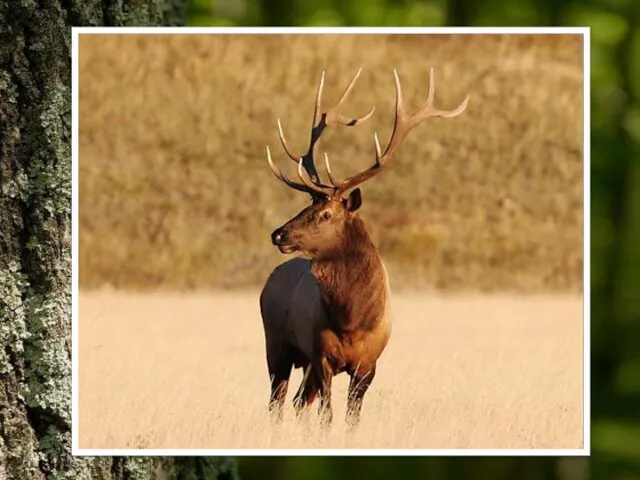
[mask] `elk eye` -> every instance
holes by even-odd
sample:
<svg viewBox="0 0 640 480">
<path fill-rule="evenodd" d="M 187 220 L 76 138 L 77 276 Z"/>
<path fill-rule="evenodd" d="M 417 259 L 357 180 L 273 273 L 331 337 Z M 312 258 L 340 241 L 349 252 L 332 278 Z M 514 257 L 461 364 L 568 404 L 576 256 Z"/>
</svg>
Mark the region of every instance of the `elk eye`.
<svg viewBox="0 0 640 480">
<path fill-rule="evenodd" d="M 324 220 L 329 220 L 331 218 L 332 214 L 330 211 L 324 211 L 321 215 L 321 219 Z"/>
</svg>

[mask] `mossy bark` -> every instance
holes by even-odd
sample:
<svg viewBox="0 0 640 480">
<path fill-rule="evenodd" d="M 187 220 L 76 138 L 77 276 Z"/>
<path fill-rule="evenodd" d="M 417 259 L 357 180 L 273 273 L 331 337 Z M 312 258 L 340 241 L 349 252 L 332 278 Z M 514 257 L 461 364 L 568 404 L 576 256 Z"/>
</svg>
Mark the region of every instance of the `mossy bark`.
<svg viewBox="0 0 640 480">
<path fill-rule="evenodd" d="M 71 26 L 114 25 L 181 25 L 183 17 L 182 1 L 174 0 L 111 0 L 76 2 L 68 0 L 13 0 L 0 2 L 0 480 L 59 479 L 235 479 L 237 475 L 235 460 L 230 458 L 148 458 L 72 457 L 71 452 L 71 70 Z"/>
</svg>

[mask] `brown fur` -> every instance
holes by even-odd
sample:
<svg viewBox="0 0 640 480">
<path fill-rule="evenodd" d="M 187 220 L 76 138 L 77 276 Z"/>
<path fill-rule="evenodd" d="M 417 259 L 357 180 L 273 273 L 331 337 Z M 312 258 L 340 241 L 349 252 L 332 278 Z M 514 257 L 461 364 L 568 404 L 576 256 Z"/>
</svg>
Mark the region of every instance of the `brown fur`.
<svg viewBox="0 0 640 480">
<path fill-rule="evenodd" d="M 350 220 L 342 246 L 342 251 L 334 257 L 314 261 L 310 270 L 319 284 L 323 300 L 332 314 L 331 319 L 333 328 L 343 332 L 368 331 L 375 327 L 371 320 L 384 305 L 384 273 L 376 247 L 370 239 L 363 221 L 356 216 Z M 354 296 L 354 289 L 357 285 L 358 294 Z"/>
<path fill-rule="evenodd" d="M 352 425 L 358 422 L 363 398 L 375 374 L 376 364 L 388 341 L 390 333 L 390 321 L 388 317 L 389 291 L 386 271 L 378 252 L 356 211 L 360 205 L 360 194 L 359 190 L 346 199 L 329 198 L 315 201 L 273 234 L 274 243 L 285 253 L 300 252 L 307 260 L 293 259 L 277 267 L 269 278 L 262 292 L 260 301 L 266 340 L 268 368 L 272 381 L 270 408 L 276 418 L 281 418 L 283 404 L 292 367 L 301 367 L 307 373 L 294 399 L 294 404 L 299 412 L 320 396 L 320 412 L 326 421 L 331 421 L 331 380 L 337 373 L 346 372 L 351 376 L 348 404 L 348 420 Z M 330 212 L 331 218 L 324 219 L 325 212 Z"/>
</svg>

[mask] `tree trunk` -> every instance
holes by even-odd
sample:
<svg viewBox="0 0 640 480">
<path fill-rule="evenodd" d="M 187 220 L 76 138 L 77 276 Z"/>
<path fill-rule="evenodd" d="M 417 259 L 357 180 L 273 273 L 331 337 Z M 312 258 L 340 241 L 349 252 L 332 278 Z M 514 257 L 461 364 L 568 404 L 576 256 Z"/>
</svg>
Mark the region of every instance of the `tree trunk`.
<svg viewBox="0 0 640 480">
<path fill-rule="evenodd" d="M 230 458 L 148 458 L 72 457 L 71 450 L 71 89 L 70 27 L 102 25 L 181 25 L 183 20 L 182 2 L 177 0 L 89 0 L 83 3 L 64 0 L 9 0 L 0 2 L 0 480 L 59 479 L 236 479 L 237 475 L 235 460 Z"/>
</svg>

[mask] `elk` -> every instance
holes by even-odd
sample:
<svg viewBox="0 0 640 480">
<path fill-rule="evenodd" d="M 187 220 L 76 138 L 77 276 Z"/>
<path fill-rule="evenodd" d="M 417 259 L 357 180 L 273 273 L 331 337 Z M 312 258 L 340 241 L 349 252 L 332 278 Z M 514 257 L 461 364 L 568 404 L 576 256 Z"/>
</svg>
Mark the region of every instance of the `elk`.
<svg viewBox="0 0 640 480">
<path fill-rule="evenodd" d="M 467 108 L 469 95 L 454 110 L 441 110 L 434 107 L 434 68 L 430 70 L 427 100 L 417 114 L 411 116 L 406 113 L 398 74 L 394 68 L 396 100 L 393 130 L 388 144 L 383 153 L 375 133 L 375 161 L 371 167 L 341 181 L 334 178 L 326 152 L 324 160 L 329 185 L 321 181 L 314 160 L 314 148 L 328 125 L 356 126 L 368 120 L 373 114 L 375 107 L 362 117 L 349 118 L 342 115 L 339 110 L 349 95 L 362 70 L 356 73 L 334 107 L 322 112 L 321 103 L 325 75 L 323 71 L 317 92 L 308 152 L 302 156 L 295 155 L 289 147 L 278 118 L 278 135 L 284 151 L 297 165 L 298 182 L 288 178 L 274 165 L 267 145 L 267 161 L 274 175 L 286 185 L 311 196 L 311 204 L 271 234 L 272 243 L 284 254 L 299 253 L 298 257 L 289 260 L 274 268 L 260 294 L 260 307 L 265 336 L 267 366 L 271 382 L 269 409 L 272 419 L 281 420 L 292 368 L 303 368 L 303 381 L 293 399 L 294 407 L 299 414 L 319 397 L 319 413 L 322 424 L 327 425 L 332 421 L 331 391 L 332 377 L 345 371 L 350 377 L 348 391 L 346 423 L 351 427 L 358 424 L 364 397 L 375 376 L 377 363 L 391 336 L 390 299 L 390 286 L 386 268 L 358 213 L 363 200 L 359 185 L 383 171 L 411 130 L 430 117 L 454 118 Z"/>
</svg>

